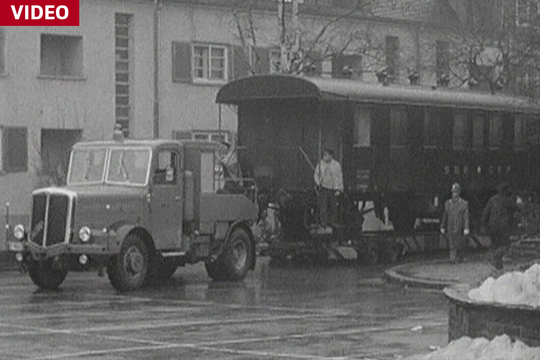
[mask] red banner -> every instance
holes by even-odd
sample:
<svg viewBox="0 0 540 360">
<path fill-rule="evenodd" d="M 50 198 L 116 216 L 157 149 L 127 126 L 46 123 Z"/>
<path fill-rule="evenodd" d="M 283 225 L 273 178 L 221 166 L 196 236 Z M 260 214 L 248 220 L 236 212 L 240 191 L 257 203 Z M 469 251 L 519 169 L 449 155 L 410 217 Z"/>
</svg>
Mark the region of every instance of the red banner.
<svg viewBox="0 0 540 360">
<path fill-rule="evenodd" d="M 79 0 L 1 0 L 0 7 L 0 26 L 79 26 Z"/>
</svg>

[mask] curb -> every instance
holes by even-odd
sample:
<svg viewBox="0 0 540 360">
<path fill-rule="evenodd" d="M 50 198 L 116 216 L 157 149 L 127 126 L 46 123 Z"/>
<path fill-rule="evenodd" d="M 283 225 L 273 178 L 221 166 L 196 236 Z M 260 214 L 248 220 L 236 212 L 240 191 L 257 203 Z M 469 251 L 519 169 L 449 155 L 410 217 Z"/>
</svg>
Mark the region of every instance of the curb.
<svg viewBox="0 0 540 360">
<path fill-rule="evenodd" d="M 446 287 L 455 285 L 461 283 L 457 281 L 429 280 L 429 279 L 414 278 L 400 274 L 400 270 L 411 266 L 411 264 L 406 264 L 393 267 L 384 271 L 384 277 L 389 283 L 398 284 L 402 285 L 406 287 L 418 288 L 433 289 L 442 290 Z M 439 262 L 431 262 L 430 263 L 436 264 Z M 430 264 L 428 263 L 422 263 L 425 264 Z"/>
</svg>

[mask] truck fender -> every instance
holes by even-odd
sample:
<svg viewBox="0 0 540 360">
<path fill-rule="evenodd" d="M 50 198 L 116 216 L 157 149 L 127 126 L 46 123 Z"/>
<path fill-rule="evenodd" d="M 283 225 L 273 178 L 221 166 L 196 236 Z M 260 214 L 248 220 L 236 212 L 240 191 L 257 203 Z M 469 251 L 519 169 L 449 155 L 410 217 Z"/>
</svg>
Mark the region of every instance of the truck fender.
<svg viewBox="0 0 540 360">
<path fill-rule="evenodd" d="M 231 225 L 228 230 L 225 239 L 225 245 L 227 245 L 228 240 L 229 242 L 230 235 L 235 229 L 240 227 L 241 228 L 247 232 L 250 238 L 252 245 L 252 255 L 253 261 L 249 268 L 250 270 L 254 270 L 255 269 L 256 259 L 256 245 L 254 240 L 254 236 L 249 225 L 245 220 L 240 220 L 242 221 L 237 221 L 232 224 Z"/>
<path fill-rule="evenodd" d="M 123 243 L 124 239 L 133 231 L 137 231 L 137 227 L 132 224 L 124 224 L 119 227 L 115 231 L 115 233 L 112 240 L 109 244 L 109 250 L 113 253 L 119 253 Z M 140 236 L 146 239 L 146 231 L 143 229 L 138 229 L 145 233 Z"/>
<path fill-rule="evenodd" d="M 113 253 L 119 253 L 124 239 L 135 227 L 134 225 L 125 224 L 118 227 L 115 231 L 114 237 L 112 239 L 109 243 L 109 250 Z"/>
</svg>

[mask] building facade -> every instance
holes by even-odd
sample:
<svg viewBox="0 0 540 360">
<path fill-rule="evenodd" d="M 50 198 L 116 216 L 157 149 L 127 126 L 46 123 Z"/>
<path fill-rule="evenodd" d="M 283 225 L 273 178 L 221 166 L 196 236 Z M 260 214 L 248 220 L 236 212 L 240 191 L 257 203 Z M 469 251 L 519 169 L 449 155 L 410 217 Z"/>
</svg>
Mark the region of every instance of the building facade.
<svg viewBox="0 0 540 360">
<path fill-rule="evenodd" d="M 31 190 L 41 186 L 62 183 L 67 167 L 69 148 L 79 139 L 110 139 L 115 124 L 119 123 L 130 138 L 194 138 L 214 140 L 232 140 L 236 128 L 235 109 L 215 105 L 215 96 L 220 86 L 233 79 L 256 73 L 270 73 L 279 69 L 281 29 L 276 23 L 277 2 L 272 0 L 245 1 L 223 0 L 80 0 L 80 27 L 0 27 L 0 121 L 2 161 L 0 165 L 0 207 L 8 203 L 11 216 L 29 214 Z M 298 19 L 293 19 L 290 3 L 285 4 L 285 22 L 297 21 L 295 30 L 312 60 L 310 70 L 302 72 L 311 76 L 347 77 L 367 82 L 388 81 L 403 84 L 437 85 L 443 75 L 448 75 L 450 48 L 448 29 L 459 27 L 465 2 L 439 0 L 421 1 L 378 1 L 352 10 L 358 1 L 300 0 Z"/>
</svg>

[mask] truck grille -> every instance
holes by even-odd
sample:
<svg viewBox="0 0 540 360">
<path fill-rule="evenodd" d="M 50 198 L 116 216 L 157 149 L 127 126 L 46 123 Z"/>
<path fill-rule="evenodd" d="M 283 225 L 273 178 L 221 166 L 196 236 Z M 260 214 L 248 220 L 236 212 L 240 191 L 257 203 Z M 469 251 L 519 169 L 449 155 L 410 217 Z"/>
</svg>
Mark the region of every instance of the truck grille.
<svg viewBox="0 0 540 360">
<path fill-rule="evenodd" d="M 62 192 L 54 192 L 42 191 L 33 194 L 33 201 L 31 225 L 31 230 L 29 240 L 32 242 L 45 247 L 66 242 L 70 233 L 70 223 L 72 218 L 71 214 L 74 209 L 73 202 L 74 197 L 68 193 Z"/>
</svg>

